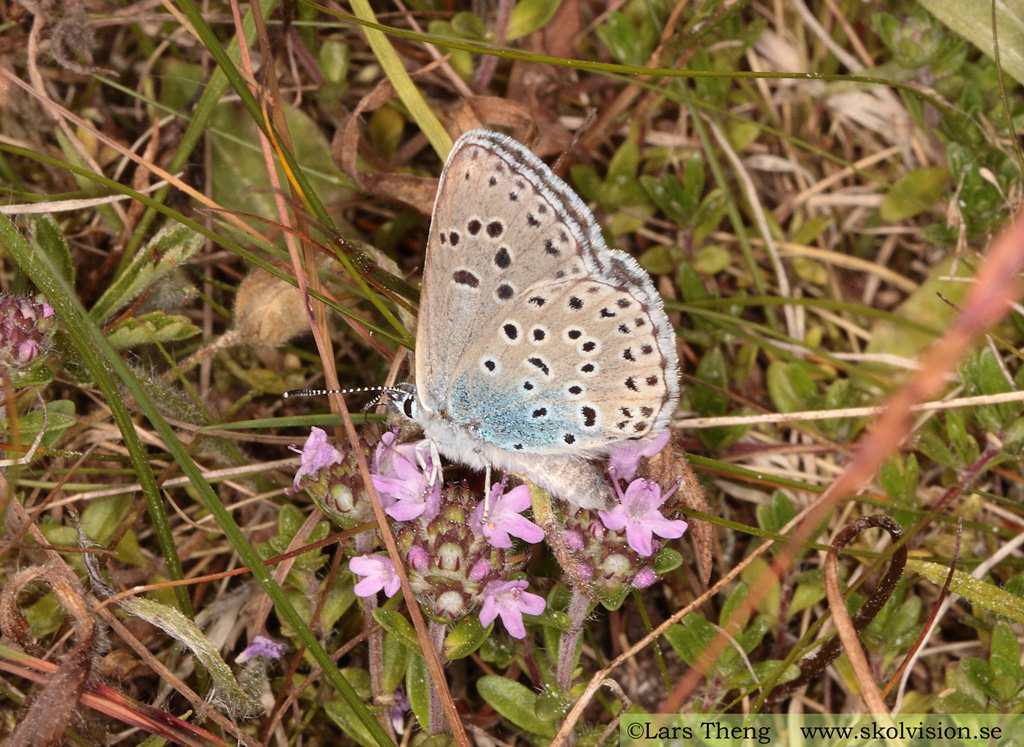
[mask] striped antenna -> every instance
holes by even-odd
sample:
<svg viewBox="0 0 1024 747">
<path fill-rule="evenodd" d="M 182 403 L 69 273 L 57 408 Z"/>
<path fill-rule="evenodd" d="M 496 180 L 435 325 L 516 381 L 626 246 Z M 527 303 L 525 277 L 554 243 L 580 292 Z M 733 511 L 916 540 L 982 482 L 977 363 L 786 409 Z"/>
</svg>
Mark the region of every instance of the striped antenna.
<svg viewBox="0 0 1024 747">
<path fill-rule="evenodd" d="M 288 398 L 318 396 L 322 396 L 332 394 L 347 394 L 373 392 L 385 393 L 394 390 L 394 387 L 372 386 L 374 387 L 368 387 L 341 389 L 304 389 L 290 390 L 283 393 L 282 398 Z"/>
<path fill-rule="evenodd" d="M 386 399 L 390 405 L 410 419 L 415 419 L 417 411 L 414 384 L 407 382 L 388 387 L 378 386 L 342 389 L 310 389 L 292 390 L 285 392 L 282 396 L 286 398 L 313 396 L 319 396 L 331 394 L 378 393 L 373 399 L 364 405 L 363 409 L 367 410 L 379 404 Z"/>
</svg>

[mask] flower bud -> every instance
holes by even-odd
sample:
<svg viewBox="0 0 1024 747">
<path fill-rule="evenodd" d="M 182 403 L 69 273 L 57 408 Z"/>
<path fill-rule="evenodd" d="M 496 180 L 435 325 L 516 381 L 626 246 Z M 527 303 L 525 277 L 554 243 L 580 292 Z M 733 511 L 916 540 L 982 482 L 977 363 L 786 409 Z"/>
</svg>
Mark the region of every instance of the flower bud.
<svg viewBox="0 0 1024 747">
<path fill-rule="evenodd" d="M 0 366 L 12 371 L 24 370 L 49 352 L 56 327 L 56 317 L 53 307 L 41 296 L 31 297 L 0 294 Z"/>
</svg>

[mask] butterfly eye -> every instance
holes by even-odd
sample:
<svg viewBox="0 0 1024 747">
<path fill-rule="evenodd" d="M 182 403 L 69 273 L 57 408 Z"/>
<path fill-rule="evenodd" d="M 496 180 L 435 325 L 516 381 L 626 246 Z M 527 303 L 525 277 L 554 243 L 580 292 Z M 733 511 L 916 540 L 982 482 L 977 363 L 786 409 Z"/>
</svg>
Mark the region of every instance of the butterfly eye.
<svg viewBox="0 0 1024 747">
<path fill-rule="evenodd" d="M 401 410 L 406 417 L 414 420 L 416 417 L 418 412 L 418 408 L 415 395 L 409 394 L 403 401 L 401 404 Z"/>
</svg>

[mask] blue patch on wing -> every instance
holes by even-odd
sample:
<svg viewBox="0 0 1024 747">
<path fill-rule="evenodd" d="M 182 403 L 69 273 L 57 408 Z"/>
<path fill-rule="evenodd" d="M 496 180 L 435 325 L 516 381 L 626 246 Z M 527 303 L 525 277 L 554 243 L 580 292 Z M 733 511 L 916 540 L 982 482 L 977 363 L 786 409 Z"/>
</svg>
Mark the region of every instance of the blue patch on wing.
<svg viewBox="0 0 1024 747">
<path fill-rule="evenodd" d="M 543 396 L 532 397 L 527 400 L 514 388 L 508 391 L 497 390 L 481 377 L 469 377 L 464 371 L 452 381 L 447 407 L 447 416 L 454 424 L 465 427 L 478 439 L 513 453 L 548 452 L 568 452 L 580 447 L 586 439 L 574 414 L 580 404 L 573 402 L 545 402 Z"/>
</svg>

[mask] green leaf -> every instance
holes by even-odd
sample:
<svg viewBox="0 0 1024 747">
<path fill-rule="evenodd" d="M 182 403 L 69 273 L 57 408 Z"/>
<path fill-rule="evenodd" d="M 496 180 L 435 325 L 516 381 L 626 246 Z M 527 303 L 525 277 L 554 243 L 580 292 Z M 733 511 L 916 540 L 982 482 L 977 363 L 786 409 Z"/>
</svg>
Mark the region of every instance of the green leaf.
<svg viewBox="0 0 1024 747">
<path fill-rule="evenodd" d="M 409 668 L 409 663 L 411 656 L 407 647 L 397 636 L 384 635 L 382 645 L 382 684 L 384 692 L 392 692 L 402 684 Z"/>
<path fill-rule="evenodd" d="M 74 403 L 68 400 L 57 400 L 46 404 L 45 413 L 40 410 L 34 410 L 20 417 L 18 421 L 22 444 L 31 444 L 45 424 L 44 436 L 41 441 L 41 447 L 51 447 L 55 445 L 66 430 L 77 423 Z M 0 433 L 9 438 L 10 430 L 10 424 L 9 419 L 0 421 Z M 12 452 L 8 451 L 5 458 L 15 458 L 24 456 L 24 452 Z"/>
<path fill-rule="evenodd" d="M 669 628 L 665 633 L 665 638 L 679 657 L 690 666 L 695 666 L 702 653 L 710 644 L 717 634 L 714 627 L 698 614 L 689 614 L 680 623 Z"/>
<path fill-rule="evenodd" d="M 960 465 L 956 457 L 947 445 L 945 439 L 941 437 L 933 430 L 935 421 L 930 421 L 917 435 L 913 440 L 913 446 L 922 452 L 929 458 L 943 466 L 952 469 L 957 469 Z"/>
<path fill-rule="evenodd" d="M 703 246 L 695 256 L 691 264 L 696 271 L 703 275 L 713 275 L 726 269 L 732 264 L 732 254 L 726 249 L 718 245 Z"/>
<path fill-rule="evenodd" d="M 100 545 L 106 545 L 129 512 L 133 502 L 132 495 L 127 495 L 102 497 L 90 502 L 82 513 L 80 523 L 85 534 Z"/>
<path fill-rule="evenodd" d="M 809 409 L 813 407 L 817 399 L 817 387 L 805 367 L 799 364 L 776 361 L 769 365 L 767 373 L 767 387 L 772 400 L 779 412 L 788 413 Z"/>
<path fill-rule="evenodd" d="M 659 551 L 654 560 L 653 567 L 656 574 L 660 576 L 670 572 L 681 566 L 683 561 L 682 555 L 678 552 L 666 546 Z"/>
<path fill-rule="evenodd" d="M 709 417 L 724 415 L 728 411 L 729 398 L 728 393 L 729 379 L 726 361 L 721 348 L 717 346 L 707 352 L 700 361 L 695 374 L 695 378 L 712 386 L 693 385 L 690 390 L 691 403 L 695 411 L 702 416 Z"/>
<path fill-rule="evenodd" d="M 898 454 L 891 457 L 883 464 L 879 472 L 879 482 L 881 486 L 894 500 L 901 507 L 916 507 L 918 503 L 916 496 L 916 492 L 918 485 L 918 463 L 915 455 L 911 452 L 905 460 Z"/>
<path fill-rule="evenodd" d="M 291 503 L 286 503 L 282 505 L 278 518 L 278 530 L 280 536 L 290 542 L 301 528 L 304 524 L 305 518 L 300 510 Z"/>
<path fill-rule="evenodd" d="M 635 137 L 628 137 L 617 150 L 611 159 L 608 166 L 606 182 L 611 182 L 616 179 L 625 178 L 633 184 L 640 160 L 640 151 Z"/>
<path fill-rule="evenodd" d="M 897 180 L 886 195 L 880 207 L 880 216 L 883 221 L 891 222 L 902 221 L 926 211 L 945 193 L 951 177 L 946 169 L 939 167 L 924 167 L 911 172 Z"/>
<path fill-rule="evenodd" d="M 740 581 L 730 593 L 722 607 L 719 616 L 719 624 L 723 625 L 730 621 L 735 613 L 740 607 L 749 595 L 749 585 Z M 745 625 L 750 616 L 749 610 L 743 618 L 738 619 L 740 626 Z"/>
<path fill-rule="evenodd" d="M 347 735 L 363 747 L 378 747 L 377 743 L 365 725 L 360 721 L 347 703 L 339 699 L 324 703 L 324 710 L 334 723 Z"/>
<path fill-rule="evenodd" d="M 1003 446 L 1003 451 L 1009 458 L 1020 460 L 1024 454 L 1024 418 L 1017 418 L 1007 427 L 1004 433 Z"/>
<path fill-rule="evenodd" d="M 767 561 L 763 558 L 758 558 L 753 560 L 741 574 L 742 580 L 752 588 L 763 588 L 767 585 L 768 591 L 762 594 L 756 607 L 760 612 L 774 616 L 778 615 L 782 602 L 782 588 L 780 580 L 771 570 Z"/>
<path fill-rule="evenodd" d="M 762 131 L 760 126 L 752 121 L 749 120 L 745 121 L 735 121 L 727 127 L 726 137 L 731 146 L 734 151 L 742 151 L 749 145 L 756 141 Z"/>
<path fill-rule="evenodd" d="M 483 21 L 478 15 L 468 11 L 462 11 L 454 15 L 451 22 L 451 28 L 456 36 L 471 40 L 481 41 L 486 39 L 488 35 L 488 30 Z"/>
<path fill-rule="evenodd" d="M 829 274 L 824 265 L 819 261 L 810 257 L 792 257 L 791 264 L 797 276 L 809 283 L 821 286 L 826 285 L 829 279 Z"/>
<path fill-rule="evenodd" d="M 754 618 L 740 633 L 736 638 L 744 652 L 748 654 L 754 650 L 761 643 L 765 635 L 776 625 L 776 620 L 768 616 L 762 614 Z"/>
<path fill-rule="evenodd" d="M 69 284 L 73 284 L 75 277 L 74 266 L 69 247 L 58 225 L 51 215 L 28 215 L 29 231 L 29 241 L 35 249 L 48 255 L 60 273 Z"/>
<path fill-rule="evenodd" d="M 984 348 L 976 354 L 969 356 L 960 367 L 960 379 L 964 384 L 966 396 L 1001 394 L 1013 390 L 1013 385 L 989 348 Z M 1016 416 L 1018 408 L 1012 403 L 973 407 L 970 411 L 977 416 L 986 430 L 998 432 L 1004 430 L 1007 423 Z"/>
<path fill-rule="evenodd" d="M 575 703 L 574 699 L 568 697 L 556 689 L 552 688 L 547 688 L 540 693 L 534 706 L 536 714 L 543 721 L 565 717 Z"/>
<path fill-rule="evenodd" d="M 671 174 L 664 174 L 660 179 L 649 175 L 640 175 L 639 180 L 641 185 L 649 196 L 667 217 L 681 227 L 685 227 L 689 225 L 691 215 L 696 204 L 688 205 L 687 196 L 678 178 Z"/>
<path fill-rule="evenodd" d="M 372 698 L 372 691 L 369 673 L 364 669 L 353 667 L 346 667 L 339 670 L 348 683 L 352 686 L 354 692 L 366 702 Z"/>
<path fill-rule="evenodd" d="M 652 275 L 661 275 L 671 273 L 675 267 L 675 263 L 670 249 L 663 245 L 656 245 L 645 251 L 641 254 L 638 260 L 642 268 Z"/>
<path fill-rule="evenodd" d="M 157 342 L 164 343 L 185 340 L 200 333 L 200 328 L 184 316 L 166 314 L 161 311 L 154 311 L 143 315 L 122 320 L 107 334 L 107 339 L 115 349 L 122 350 L 132 347 Z"/>
<path fill-rule="evenodd" d="M 474 70 L 473 56 L 469 51 L 462 49 L 456 49 L 442 46 L 438 48 L 450 55 L 450 64 L 459 76 L 465 80 L 471 80 Z M 428 23 L 428 32 L 432 35 L 440 37 L 447 37 L 457 39 L 461 36 L 466 37 L 453 23 L 435 19 Z M 477 41 L 484 36 L 467 36 Z M 453 22 L 464 14 L 460 13 L 453 18 Z M 464 13 L 475 18 L 472 13 Z"/>
<path fill-rule="evenodd" d="M 548 738 L 554 738 L 556 731 L 554 719 L 542 719 L 536 715 L 535 707 L 538 696 L 533 691 L 516 681 L 488 674 L 477 681 L 477 689 L 482 698 L 501 715 L 520 728 Z"/>
<path fill-rule="evenodd" d="M 28 624 L 32 635 L 36 640 L 56 631 L 64 622 L 66 616 L 65 609 L 53 592 L 44 595 L 36 601 L 21 610 Z"/>
<path fill-rule="evenodd" d="M 145 247 L 140 248 L 126 269 L 103 294 L 90 311 L 92 318 L 97 321 L 103 321 L 116 311 L 131 302 L 163 277 L 183 266 L 201 248 L 206 239 L 186 226 L 179 224 L 173 224 L 159 231 Z"/>
<path fill-rule="evenodd" d="M 258 146 L 258 127 L 239 105 L 227 102 L 217 106 L 211 119 L 211 167 L 209 171 L 213 189 L 213 199 L 222 207 L 253 215 L 265 216 L 274 214 L 275 193 L 271 186 L 263 156 Z M 296 160 L 317 196 L 325 204 L 338 205 L 351 198 L 350 188 L 354 184 L 327 155 L 331 152 L 330 142 L 315 120 L 301 110 L 286 105 L 284 111 Z M 286 182 L 284 172 L 279 169 L 281 182 Z"/>
<path fill-rule="evenodd" d="M 431 690 L 433 686 L 425 658 L 421 655 L 414 655 L 409 662 L 406 678 L 406 693 L 410 703 L 410 707 L 419 722 L 421 729 L 426 730 L 429 724 L 429 704 Z"/>
<path fill-rule="evenodd" d="M 757 686 L 775 673 L 781 664 L 782 660 L 764 660 L 753 664 L 753 676 L 745 666 L 739 670 L 737 674 L 723 683 L 723 689 L 730 690 L 737 688 L 748 689 Z M 775 682 L 777 686 L 796 679 L 801 673 L 800 667 L 795 664 L 789 664 Z"/>
<path fill-rule="evenodd" d="M 795 517 L 796 513 L 791 501 L 780 491 L 775 491 L 772 495 L 770 504 L 758 506 L 755 513 L 759 528 L 768 532 L 777 533 L 791 520 Z"/>
<path fill-rule="evenodd" d="M 561 4 L 561 0 L 520 0 L 513 9 L 510 17 L 505 39 L 510 42 L 544 27 L 548 23 L 558 10 Z"/>
<path fill-rule="evenodd" d="M 824 579 L 822 571 L 817 569 L 800 574 L 797 578 L 795 588 L 789 607 L 790 614 L 794 615 L 824 600 L 827 595 L 825 590 Z"/>
<path fill-rule="evenodd" d="M 684 302 L 691 303 L 707 300 L 710 296 L 701 278 L 689 264 L 682 264 L 679 268 L 678 272 L 679 284 Z"/>
<path fill-rule="evenodd" d="M 956 407 L 945 413 L 946 432 L 949 445 L 953 448 L 958 457 L 961 464 L 970 464 L 979 456 L 980 448 L 976 440 L 968 431 L 964 411 Z"/>
<path fill-rule="evenodd" d="M 923 608 L 923 603 L 919 597 L 912 596 L 899 606 L 891 618 L 887 628 L 883 631 L 887 653 L 891 652 L 895 653 L 901 649 L 910 645 L 915 641 L 921 630 L 919 622 Z"/>
<path fill-rule="evenodd" d="M 1011 628 L 1004 622 L 1000 621 L 993 627 L 990 649 L 990 663 L 997 676 L 1011 676 L 1016 679 L 1021 677 L 1021 668 L 1020 664 L 1021 652 L 1020 646 Z"/>
<path fill-rule="evenodd" d="M 1004 0 L 993 5 L 989 0 L 921 0 L 920 4 L 951 29 L 967 39 L 991 59 L 994 55 L 993 18 L 998 30 L 1000 63 L 1004 72 L 1015 78 L 1019 84 L 1024 84 L 1024 0 Z"/>
<path fill-rule="evenodd" d="M 614 611 L 619 609 L 629 594 L 631 587 L 627 586 L 624 586 L 621 591 L 601 598 L 600 601 L 601 605 L 606 609 L 610 611 Z"/>
<path fill-rule="evenodd" d="M 714 189 L 708 193 L 700 203 L 693 221 L 693 240 L 696 244 L 705 240 L 719 225 L 730 201 L 722 190 Z"/>
<path fill-rule="evenodd" d="M 354 604 L 356 597 L 353 590 L 353 582 L 350 577 L 345 579 L 337 579 L 327 593 L 320 613 L 321 623 L 325 630 L 331 630 L 343 614 Z"/>
<path fill-rule="evenodd" d="M 592 167 L 585 165 L 575 165 L 570 171 L 572 183 L 579 195 L 588 200 L 600 201 L 602 194 L 603 183 L 597 173 Z"/>
<path fill-rule="evenodd" d="M 822 215 L 810 219 L 796 230 L 790 237 L 790 241 L 797 244 L 808 245 L 814 243 L 818 236 L 835 222 L 835 218 L 830 215 Z"/>
<path fill-rule="evenodd" d="M 898 318 L 911 320 L 936 330 L 944 329 L 950 325 L 971 284 L 963 281 L 973 276 L 973 269 L 981 259 L 972 253 L 960 262 L 954 275 L 952 259 L 943 261 L 929 268 L 928 279 L 894 311 Z M 936 334 L 917 328 L 911 328 L 899 321 L 884 320 L 873 324 L 871 339 L 866 347 L 866 352 L 876 356 L 890 354 L 908 358 L 915 356 L 935 339 Z"/>
<path fill-rule="evenodd" d="M 1024 599 L 986 582 L 972 577 L 956 569 L 949 589 L 976 605 L 1017 622 L 1024 623 Z M 939 586 L 944 585 L 949 569 L 940 564 L 911 559 L 907 561 L 907 569 L 918 573 Z"/>
<path fill-rule="evenodd" d="M 644 63 L 641 57 L 641 42 L 638 32 L 630 20 L 619 11 L 609 13 L 605 23 L 596 29 L 597 36 L 615 59 L 619 63 L 629 65 L 640 65 Z"/>
<path fill-rule="evenodd" d="M 326 39 L 321 43 L 319 51 L 319 68 L 329 84 L 343 85 L 347 78 L 351 60 L 351 46 L 335 39 Z"/>
<path fill-rule="evenodd" d="M 373 617 L 384 629 L 395 636 L 413 653 L 422 656 L 422 651 L 417 634 L 411 622 L 399 612 L 381 607 L 373 610 Z"/>
<path fill-rule="evenodd" d="M 454 747 L 456 744 L 454 737 L 449 734 L 435 734 L 427 737 L 421 742 L 418 743 L 417 747 Z"/>
<path fill-rule="evenodd" d="M 494 664 L 499 669 L 505 669 L 510 666 L 515 658 L 516 650 L 509 637 L 492 635 L 485 638 L 484 642 L 480 650 L 480 656 L 483 661 Z"/>
<path fill-rule="evenodd" d="M 444 644 L 444 656 L 449 660 L 456 660 L 470 655 L 480 647 L 490 631 L 491 627 L 484 628 L 475 614 L 466 617 L 457 624 L 446 637 Z"/>
<path fill-rule="evenodd" d="M 970 679 L 974 685 L 984 693 L 994 697 L 992 685 L 995 679 L 995 674 L 988 662 L 974 657 L 964 657 L 960 662 L 959 667 Z"/>
</svg>

